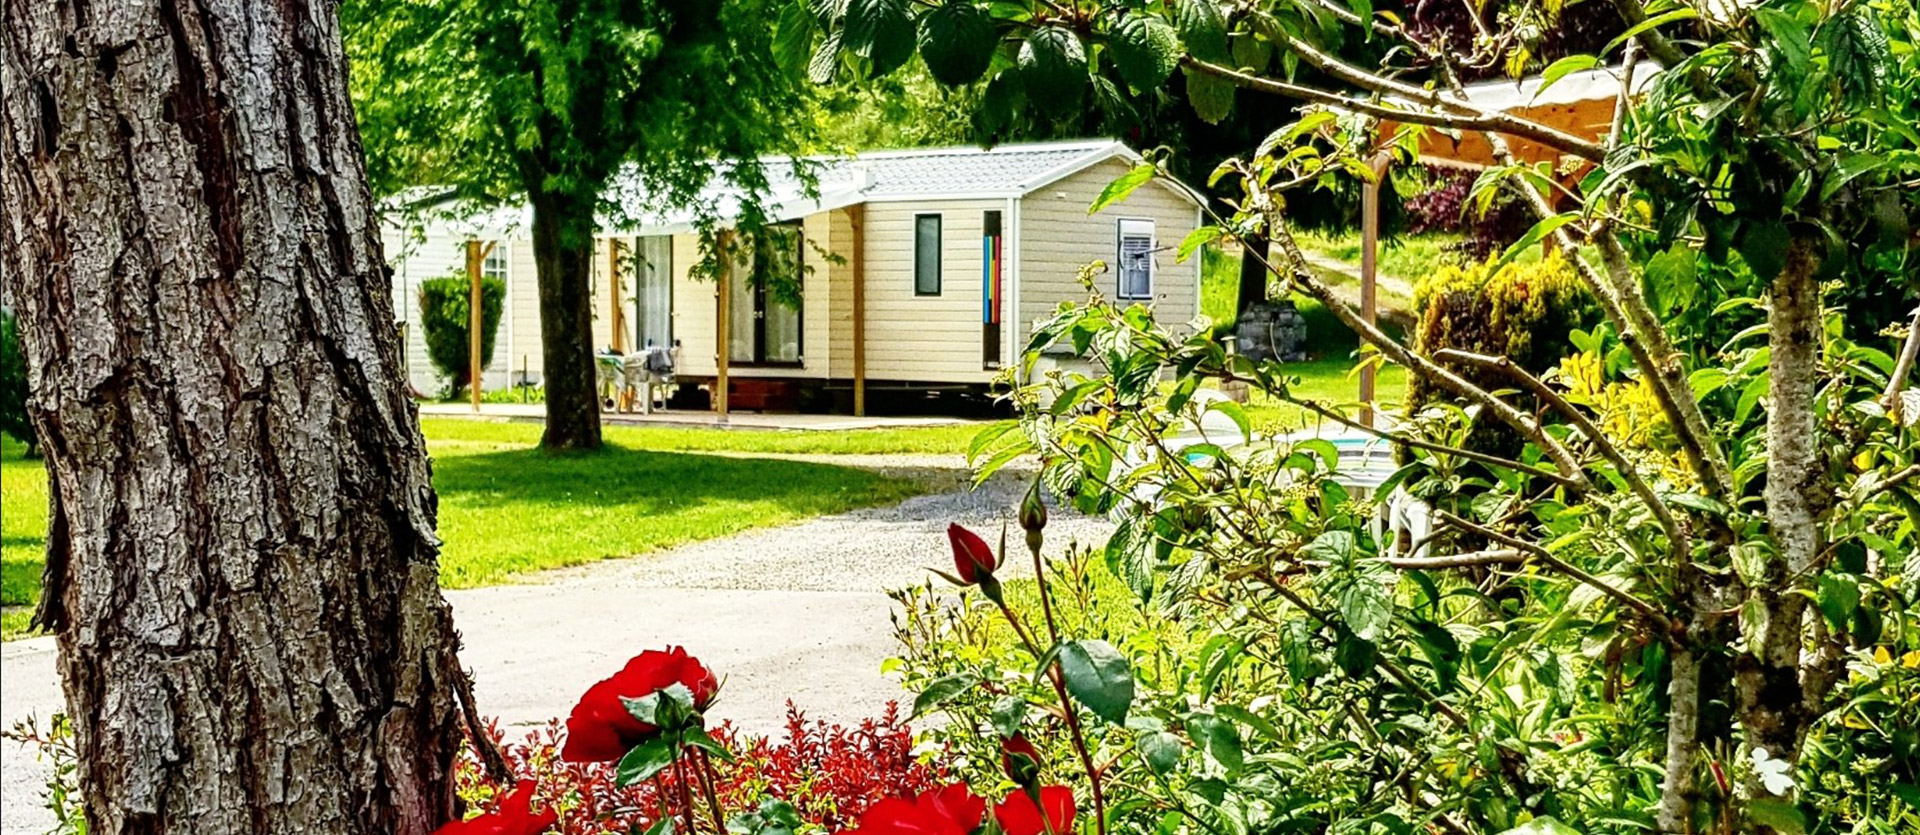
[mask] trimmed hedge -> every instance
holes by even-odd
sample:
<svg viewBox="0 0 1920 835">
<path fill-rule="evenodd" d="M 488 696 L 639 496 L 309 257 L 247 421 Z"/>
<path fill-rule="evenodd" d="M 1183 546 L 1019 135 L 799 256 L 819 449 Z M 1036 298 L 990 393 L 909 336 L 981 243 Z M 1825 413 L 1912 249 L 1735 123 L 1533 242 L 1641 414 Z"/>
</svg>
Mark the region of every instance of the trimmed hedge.
<svg viewBox="0 0 1920 835">
<path fill-rule="evenodd" d="M 1448 348 L 1511 358 L 1518 365 L 1539 376 L 1577 350 L 1570 338 L 1573 330 L 1591 328 L 1598 318 L 1597 304 L 1561 255 L 1555 252 L 1532 264 L 1509 264 L 1493 272 L 1491 260 L 1463 266 L 1446 266 L 1415 282 L 1414 301 L 1419 317 L 1413 337 L 1415 349 L 1426 356 Z M 1473 447 L 1511 455 L 1518 451 L 1519 438 L 1504 426 L 1494 427 L 1489 421 L 1475 427 Z M 1516 383 L 1497 371 L 1442 364 L 1486 390 L 1514 389 Z M 1412 413 L 1447 395 L 1417 375 L 1409 375 L 1408 406 Z"/>
<path fill-rule="evenodd" d="M 26 409 L 28 390 L 27 374 L 22 341 L 16 318 L 10 311 L 0 310 L 0 431 L 27 445 L 27 456 L 37 455 L 37 444 Z"/>
<path fill-rule="evenodd" d="M 448 276 L 422 281 L 419 291 L 419 307 L 428 356 L 434 367 L 449 380 L 448 397 L 458 396 L 467 387 L 469 367 L 470 280 L 466 275 L 457 273 Z M 506 288 L 503 279 L 488 277 L 481 281 L 482 309 L 482 368 L 490 364 L 503 307 Z"/>
</svg>

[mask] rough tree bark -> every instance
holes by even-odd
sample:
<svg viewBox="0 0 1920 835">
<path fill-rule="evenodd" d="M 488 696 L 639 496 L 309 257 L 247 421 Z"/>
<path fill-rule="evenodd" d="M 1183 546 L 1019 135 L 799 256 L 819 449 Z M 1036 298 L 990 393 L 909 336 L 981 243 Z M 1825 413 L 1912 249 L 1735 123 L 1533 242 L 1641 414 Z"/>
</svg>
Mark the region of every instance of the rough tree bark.
<svg viewBox="0 0 1920 835">
<path fill-rule="evenodd" d="M 1767 616 L 1755 646 L 1736 660 L 1737 705 L 1749 745 L 1766 749 L 1772 758 L 1792 762 L 1825 693 L 1812 693 L 1801 685 L 1802 655 L 1807 643 L 1807 598 L 1795 590 L 1814 567 L 1822 546 L 1819 519 L 1824 474 L 1816 447 L 1815 392 L 1819 374 L 1821 299 L 1815 274 L 1818 266 L 1811 241 L 1797 238 L 1789 245 L 1785 267 L 1771 283 L 1768 300 L 1770 339 L 1767 439 L 1768 465 L 1764 495 L 1769 526 L 1778 549 L 1778 557 L 1769 563 L 1766 577 L 1752 592 L 1762 603 Z"/>
<path fill-rule="evenodd" d="M 591 203 L 558 194 L 535 191 L 531 195 L 533 240 L 541 315 L 546 417 L 542 446 L 548 449 L 594 449 L 601 446 L 595 350 L 593 344 L 592 275 L 594 217 Z"/>
<path fill-rule="evenodd" d="M 426 833 L 452 812 L 451 764 L 460 744 L 454 630 L 436 580 L 435 505 L 423 443 L 400 368 L 390 295 L 347 86 L 337 14 L 332 0 L 127 0 L 105 3 L 37 1 L 0 4 L 0 262 L 21 316 L 32 379 L 31 411 L 53 483 L 41 623 L 57 632 L 63 688 L 78 731 L 80 784 L 94 833 Z"/>
</svg>

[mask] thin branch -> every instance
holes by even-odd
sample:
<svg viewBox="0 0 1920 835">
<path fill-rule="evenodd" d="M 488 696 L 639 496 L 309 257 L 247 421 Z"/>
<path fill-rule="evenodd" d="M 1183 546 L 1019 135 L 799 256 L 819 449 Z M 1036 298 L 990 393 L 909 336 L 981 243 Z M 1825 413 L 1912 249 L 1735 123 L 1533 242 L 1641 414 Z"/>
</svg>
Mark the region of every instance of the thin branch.
<svg viewBox="0 0 1920 835">
<path fill-rule="evenodd" d="M 1635 467 L 1588 416 L 1539 379 L 1504 356 L 1492 356 L 1454 349 L 1446 349 L 1436 353 L 1436 358 L 1449 359 L 1478 367 L 1499 371 L 1517 380 L 1526 389 L 1564 415 L 1593 443 L 1597 452 L 1613 464 L 1632 490 L 1654 515 L 1667 535 L 1671 547 L 1679 556 L 1689 553 L 1686 536 L 1667 504 L 1661 500 Z"/>
<path fill-rule="evenodd" d="M 1280 400 L 1302 407 L 1319 415 L 1380 439 L 1442 454 L 1455 456 L 1497 467 L 1511 469 L 1544 479 L 1575 492 L 1584 492 L 1592 488 L 1589 483 L 1573 480 L 1554 472 L 1517 461 L 1471 450 L 1426 441 L 1407 435 L 1388 432 L 1351 419 L 1318 402 L 1294 397 L 1288 392 L 1274 395 Z"/>
<path fill-rule="evenodd" d="M 1456 111 L 1455 115 L 1423 110 L 1397 108 L 1354 97 L 1253 75 L 1182 54 L 1180 60 L 1183 65 L 1214 75 L 1245 89 L 1312 102 L 1403 123 L 1467 130 L 1497 131 L 1532 140 L 1580 158 L 1599 163 L 1604 158 L 1598 145 L 1558 130 L 1502 112 L 1483 110 L 1461 102 L 1440 98 L 1433 106 Z M 1368 75 L 1373 84 L 1397 88 L 1407 85 Z M 1439 98 L 1428 91 L 1422 91 L 1424 98 Z"/>
<path fill-rule="evenodd" d="M 1906 382 L 1916 362 L 1916 356 L 1920 354 L 1920 306 L 1916 306 L 1909 323 L 1909 330 L 1883 396 L 1883 406 L 1898 424 L 1902 418 L 1902 403 L 1900 395 L 1905 388 Z"/>
<path fill-rule="evenodd" d="M 1381 561 L 1393 568 L 1404 570 L 1425 570 L 1503 564 L 1524 564 L 1529 557 L 1518 550 L 1486 550 L 1439 557 L 1415 558 L 1385 558 Z"/>
<path fill-rule="evenodd" d="M 1540 545 L 1480 525 L 1445 511 L 1435 510 L 1436 515 L 1443 523 L 1525 552 L 1544 564 L 1617 600 L 1640 614 L 1659 627 L 1664 638 L 1678 641 L 1683 635 L 1681 629 L 1666 615 L 1647 602 L 1559 558 Z"/>
<path fill-rule="evenodd" d="M 1539 447 L 1567 479 L 1585 486 L 1588 482 L 1579 463 L 1564 445 L 1544 432 L 1540 424 L 1529 415 L 1465 379 L 1395 341 L 1372 323 L 1366 321 L 1343 299 L 1313 273 L 1284 223 L 1277 223 L 1270 231 L 1271 240 L 1280 244 L 1292 268 L 1292 275 L 1283 274 L 1271 263 L 1261 259 L 1271 273 L 1299 284 L 1311 296 L 1318 300 L 1342 322 L 1389 358 L 1458 395 L 1479 404 L 1495 417 L 1510 426 Z"/>
</svg>

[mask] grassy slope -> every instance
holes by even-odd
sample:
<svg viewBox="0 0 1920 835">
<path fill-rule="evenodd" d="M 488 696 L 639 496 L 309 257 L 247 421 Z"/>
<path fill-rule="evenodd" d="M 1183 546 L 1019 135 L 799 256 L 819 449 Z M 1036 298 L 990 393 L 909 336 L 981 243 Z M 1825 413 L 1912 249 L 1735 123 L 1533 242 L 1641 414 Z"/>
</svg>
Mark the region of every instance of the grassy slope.
<svg viewBox="0 0 1920 835">
<path fill-rule="evenodd" d="M 672 450 L 728 450 L 746 452 L 950 451 L 962 448 L 978 426 L 933 427 L 875 433 L 789 433 L 608 427 L 609 448 L 600 454 L 549 456 L 534 450 L 540 427 L 528 424 L 497 424 L 445 419 L 425 421 L 439 498 L 443 583 L 455 588 L 499 583 L 528 572 L 639 553 L 752 528 L 900 500 L 920 491 L 919 485 L 857 469 L 803 462 L 706 455 Z M 3 602 L 9 607 L 29 607 L 38 597 L 47 519 L 47 481 L 40 461 L 19 459 L 23 447 L 7 440 L 0 453 L 0 542 L 4 543 Z M 25 628 L 30 611 L 10 608 L 0 626 L 0 635 L 12 637 Z"/>
</svg>

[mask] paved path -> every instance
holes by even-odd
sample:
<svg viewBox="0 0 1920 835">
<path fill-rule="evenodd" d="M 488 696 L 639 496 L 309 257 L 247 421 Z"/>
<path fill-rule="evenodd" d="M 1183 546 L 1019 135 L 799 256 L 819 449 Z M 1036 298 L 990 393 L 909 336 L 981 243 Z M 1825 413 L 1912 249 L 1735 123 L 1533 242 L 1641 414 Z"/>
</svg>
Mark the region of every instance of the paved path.
<svg viewBox="0 0 1920 835">
<path fill-rule="evenodd" d="M 714 715 L 761 734 L 779 731 L 789 697 L 811 717 L 847 723 L 879 712 L 888 701 L 904 697 L 896 684 L 879 673 L 879 664 L 894 651 L 885 590 L 920 582 L 950 559 L 943 530 L 950 521 L 968 524 L 995 540 L 1001 519 L 1009 518 L 1031 473 L 1009 473 L 972 492 L 966 489 L 963 465 L 956 456 L 838 456 L 818 459 L 941 480 L 939 491 L 889 507 L 851 512 L 685 546 L 639 558 L 615 560 L 540 575 L 538 583 L 447 592 L 464 639 L 463 660 L 474 672 L 480 709 L 508 726 L 538 724 L 567 712 L 580 692 L 644 648 L 681 643 L 727 679 Z M 0 645 L 0 721 L 5 724 L 62 710 L 50 637 Z M 38 802 L 46 774 L 19 746 L 6 742 L 0 756 L 0 833 L 40 833 L 51 821 Z M 1092 541 L 1108 530 L 1103 522 L 1056 512 L 1049 541 Z"/>
</svg>

